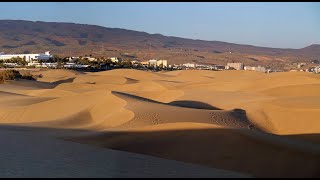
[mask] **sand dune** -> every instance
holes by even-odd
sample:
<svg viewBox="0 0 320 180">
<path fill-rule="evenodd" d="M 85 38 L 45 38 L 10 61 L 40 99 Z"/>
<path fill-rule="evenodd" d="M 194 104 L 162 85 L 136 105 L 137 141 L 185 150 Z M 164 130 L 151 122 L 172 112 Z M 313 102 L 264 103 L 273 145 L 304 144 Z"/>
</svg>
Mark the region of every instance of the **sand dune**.
<svg viewBox="0 0 320 180">
<path fill-rule="evenodd" d="M 69 70 L 58 69 L 56 70 L 44 70 L 33 72 L 31 73 L 34 75 L 40 75 L 40 73 L 43 77 L 38 79 L 38 81 L 47 82 L 54 82 L 68 79 L 73 78 L 80 75 L 84 74 L 85 73 Z"/>
<path fill-rule="evenodd" d="M 36 81 L 13 81 L 0 85 L 0 123 L 4 125 L 36 127 L 41 128 L 70 129 L 70 134 L 62 138 L 74 141 L 126 151 L 134 152 L 225 169 L 247 173 L 260 177 L 299 177 L 320 177 L 319 150 L 320 124 L 318 120 L 320 116 L 320 75 L 297 72 L 267 74 L 247 71 L 183 71 L 161 72 L 156 73 L 129 69 L 118 69 L 109 71 L 90 73 L 79 73 L 75 71 L 63 70 L 52 70 L 32 72 L 44 76 Z M 89 132 L 84 136 L 77 136 L 71 129 L 83 130 Z M 280 136 L 273 136 L 269 132 Z"/>
<path fill-rule="evenodd" d="M 195 106 L 195 102 L 185 103 L 185 107 L 163 103 L 144 98 L 117 92 L 113 92 L 116 96 L 122 99 L 126 100 L 127 104 L 125 108 L 134 112 L 135 115 L 133 119 L 126 123 L 120 126 L 119 128 L 134 128 L 146 126 L 151 125 L 155 125 L 167 123 L 182 122 L 195 122 L 202 123 L 223 125 L 229 127 L 248 128 L 250 125 L 250 123 L 242 113 L 235 110 L 231 111 L 221 110 L 215 110 L 192 108 L 192 106 Z M 191 108 L 186 107 L 190 106 Z M 173 113 L 166 113 L 171 112 Z"/>
<path fill-rule="evenodd" d="M 226 169 L 250 174 L 256 177 L 319 177 L 319 154 L 316 155 L 283 146 L 244 134 L 234 129 L 224 129 L 223 127 L 209 124 L 187 123 L 170 123 L 143 127 L 128 131 L 121 131 L 105 133 L 98 135 L 72 138 L 68 138 L 68 140 L 100 146 L 115 149 L 146 154 L 164 158 L 171 159 L 205 165 L 212 167 Z"/>
</svg>

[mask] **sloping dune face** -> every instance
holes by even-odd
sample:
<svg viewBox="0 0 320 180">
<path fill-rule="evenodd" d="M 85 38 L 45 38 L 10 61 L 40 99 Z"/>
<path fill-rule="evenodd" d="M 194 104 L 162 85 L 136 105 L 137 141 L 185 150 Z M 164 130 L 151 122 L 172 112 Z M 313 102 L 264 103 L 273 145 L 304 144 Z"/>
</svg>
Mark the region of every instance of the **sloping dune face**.
<svg viewBox="0 0 320 180">
<path fill-rule="evenodd" d="M 140 153 L 215 167 L 248 173 L 258 177 L 319 177 L 320 167 L 320 134 L 320 76 L 313 74 L 298 72 L 274 73 L 268 74 L 244 71 L 209 71 L 195 70 L 164 72 L 158 73 L 127 69 L 117 69 L 108 71 L 92 73 L 82 73 L 66 70 L 50 70 L 32 72 L 36 75 L 43 75 L 36 82 L 28 80 L 9 82 L 0 85 L 0 121 L 3 125 L 22 126 L 29 126 L 39 128 L 55 128 L 67 130 L 85 130 L 91 133 L 84 135 L 72 134 L 64 139 L 110 148 Z"/>
</svg>

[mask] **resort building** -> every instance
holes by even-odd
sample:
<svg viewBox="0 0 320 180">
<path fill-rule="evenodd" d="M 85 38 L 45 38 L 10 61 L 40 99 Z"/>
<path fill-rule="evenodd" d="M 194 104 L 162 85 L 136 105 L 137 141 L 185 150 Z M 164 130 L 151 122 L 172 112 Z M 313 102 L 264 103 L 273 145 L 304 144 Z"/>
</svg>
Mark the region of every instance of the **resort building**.
<svg viewBox="0 0 320 180">
<path fill-rule="evenodd" d="M 242 63 L 227 63 L 227 68 L 225 69 L 229 69 L 233 68 L 237 70 L 243 70 L 244 68 L 244 64 Z"/>
<path fill-rule="evenodd" d="M 144 61 L 140 62 L 140 64 L 147 67 L 149 65 L 149 61 Z"/>
<path fill-rule="evenodd" d="M 151 66 L 156 67 L 157 65 L 157 60 L 153 59 L 151 60 L 149 60 L 149 66 Z"/>
<path fill-rule="evenodd" d="M 110 60 L 114 63 L 118 63 L 120 60 L 116 57 L 111 57 Z"/>
<path fill-rule="evenodd" d="M 263 72 L 263 73 L 267 72 L 266 68 L 261 66 L 259 66 L 255 68 L 255 71 L 259 72 Z"/>
<path fill-rule="evenodd" d="M 244 70 L 255 71 L 260 72 L 264 72 L 264 73 L 269 71 L 264 67 L 260 66 L 254 67 L 250 66 L 246 66 L 245 65 Z"/>
<path fill-rule="evenodd" d="M 39 53 L 41 54 L 8 54 L 0 53 L 0 60 L 8 60 L 12 58 L 16 58 L 18 57 L 23 59 L 28 62 L 32 62 L 34 60 L 49 60 L 52 56 L 51 54 L 50 56 L 50 51 L 48 51 L 43 54 Z"/>
<path fill-rule="evenodd" d="M 213 68 L 215 70 L 225 70 L 225 66 L 223 65 L 214 65 Z"/>
<path fill-rule="evenodd" d="M 256 67 L 248 66 L 244 66 L 244 70 L 252 71 L 256 71 L 255 70 Z"/>
<path fill-rule="evenodd" d="M 158 60 L 157 63 L 157 67 L 162 67 L 163 68 L 168 67 L 167 60 Z"/>
</svg>

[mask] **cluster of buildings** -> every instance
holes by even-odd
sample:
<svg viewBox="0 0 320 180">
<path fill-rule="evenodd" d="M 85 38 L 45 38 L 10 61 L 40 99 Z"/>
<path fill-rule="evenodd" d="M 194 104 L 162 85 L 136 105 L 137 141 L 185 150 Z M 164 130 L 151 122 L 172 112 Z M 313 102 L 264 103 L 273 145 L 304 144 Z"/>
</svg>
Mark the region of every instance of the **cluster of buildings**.
<svg viewBox="0 0 320 180">
<path fill-rule="evenodd" d="M 290 69 L 290 71 L 300 71 L 312 73 L 320 73 L 320 64 L 318 60 L 316 60 L 312 61 L 309 65 L 308 63 L 303 63 L 305 62 L 301 63 L 295 62 L 289 65 L 288 65 Z"/>
<path fill-rule="evenodd" d="M 36 62 L 31 62 L 33 63 L 28 63 L 29 68 L 30 67 L 43 68 L 58 68 L 58 63 L 50 63 L 46 62 L 42 63 Z M 79 69 L 91 67 L 89 65 L 85 65 L 73 63 L 72 62 L 68 62 L 61 66 L 64 68 L 69 69 Z"/>
<path fill-rule="evenodd" d="M 318 66 L 317 66 L 310 68 L 305 71 L 315 73 L 320 73 L 320 65 Z"/>
<path fill-rule="evenodd" d="M 56 63 L 41 63 L 33 61 L 34 62 L 29 62 L 27 66 L 31 66 L 29 67 L 33 66 L 37 68 L 57 68 L 58 64 Z"/>
<path fill-rule="evenodd" d="M 241 70 L 254 71 L 266 73 L 275 72 L 270 70 L 272 69 L 268 69 L 262 66 L 244 66 L 244 64 L 242 63 L 227 63 L 227 65 L 204 65 L 192 63 L 186 63 L 184 64 L 177 65 L 175 64 L 173 65 L 173 69 L 196 69 L 213 70 L 217 70 L 215 71 L 224 70 Z"/>
<path fill-rule="evenodd" d="M 174 70 L 175 69 L 191 69 L 208 70 L 229 70 L 233 69 L 238 70 L 243 70 L 243 63 L 229 63 L 226 65 L 210 64 L 211 65 L 205 64 L 187 63 L 183 64 L 178 64 L 180 65 L 175 64 L 172 66 Z M 169 66 L 170 68 L 170 65 Z"/>
<path fill-rule="evenodd" d="M 78 69 L 91 67 L 89 65 L 85 65 L 79 64 L 69 62 L 65 64 L 64 63 L 63 67 L 69 69 L 75 69 L 73 68 Z"/>
<path fill-rule="evenodd" d="M 130 61 L 133 67 L 143 66 L 145 68 L 156 68 L 187 69 L 191 69 L 214 70 L 240 70 L 253 71 L 265 73 L 276 72 L 261 66 L 246 66 L 242 63 L 238 62 L 227 63 L 226 65 L 207 65 L 192 63 L 179 64 L 169 65 L 167 60 L 160 59 L 160 60 L 153 59 L 146 61 L 132 60 Z M 0 61 L 4 62 L 3 64 L 9 67 L 17 67 L 19 66 L 16 62 L 12 61 L 7 61 L 13 58 L 20 58 L 24 60 L 27 64 L 27 66 L 41 68 L 58 68 L 58 63 L 45 62 L 53 57 L 50 53 L 50 51 L 48 51 L 44 53 L 32 54 L 4 54 L 2 51 L 0 54 Z M 69 62 L 60 65 L 60 67 L 72 69 L 73 68 L 87 68 L 91 66 L 87 64 L 77 64 L 75 60 L 78 59 L 82 59 L 79 57 L 68 57 Z M 320 73 L 320 64 L 307 69 L 304 71 L 315 73 Z M 116 64 L 122 62 L 122 59 L 117 57 L 107 57 L 111 62 Z M 85 58 L 91 62 L 93 61 L 97 61 L 97 58 L 89 56 L 81 58 Z M 306 63 L 294 63 L 295 66 L 300 69 L 301 67 L 306 66 Z M 44 61 L 41 63 L 38 61 L 40 60 Z"/>
<path fill-rule="evenodd" d="M 14 63 L 9 61 L 10 60 L 13 58 L 20 58 L 24 60 L 24 61 L 28 63 L 28 66 L 46 67 L 49 67 L 53 65 L 49 63 L 45 63 L 43 64 L 37 63 L 37 61 L 42 60 L 49 60 L 52 56 L 50 53 L 50 51 L 48 51 L 44 53 L 32 54 L 6 54 L 2 52 L 0 54 L 0 61 L 4 61 L 5 62 L 4 65 L 6 65 L 8 67 L 16 67 L 20 65 L 18 63 Z"/>
<path fill-rule="evenodd" d="M 208 65 L 200 64 L 190 63 L 187 63 L 178 65 L 174 64 L 172 67 L 174 68 L 172 69 L 191 69 L 208 70 L 225 70 L 225 66 L 223 65 Z M 171 67 L 170 64 L 169 67 Z"/>
<path fill-rule="evenodd" d="M 8 54 L 0 53 L 0 61 L 1 61 L 5 62 L 3 64 L 7 67 L 19 67 L 20 65 L 13 61 L 9 61 L 13 58 L 20 58 L 25 61 L 26 65 L 30 67 L 43 68 L 58 68 L 58 63 L 54 62 L 47 61 L 53 57 L 50 53 L 50 51 L 48 51 L 43 54 L 42 53 L 36 54 Z M 60 67 L 69 68 L 69 69 L 74 68 L 87 68 L 91 66 L 87 64 L 82 64 L 76 63 L 77 60 L 82 59 L 86 59 L 90 62 L 97 61 L 98 59 L 94 57 L 88 56 L 84 56 L 86 57 L 68 57 L 66 58 L 68 62 L 66 63 L 60 64 Z M 138 60 L 132 60 L 130 61 L 133 66 L 134 67 L 138 67 L 136 66 L 141 65 L 147 68 L 167 68 L 168 66 L 168 61 L 162 59 L 158 60 L 154 59 L 152 59 L 148 61 L 141 62 Z M 115 64 L 123 62 L 121 58 L 115 57 L 108 57 L 108 58 L 111 62 Z M 41 60 L 42 62 L 39 61 Z"/>
</svg>

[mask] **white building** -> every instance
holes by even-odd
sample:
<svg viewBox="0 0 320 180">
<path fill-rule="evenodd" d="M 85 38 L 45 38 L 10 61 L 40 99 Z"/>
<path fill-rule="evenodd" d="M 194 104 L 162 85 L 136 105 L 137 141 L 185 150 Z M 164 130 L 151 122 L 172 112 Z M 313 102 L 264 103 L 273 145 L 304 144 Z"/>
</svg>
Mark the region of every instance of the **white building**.
<svg viewBox="0 0 320 180">
<path fill-rule="evenodd" d="M 36 62 L 35 62 L 28 63 L 28 66 L 34 66 L 38 68 L 57 68 L 58 64 L 59 63 L 42 63 Z"/>
<path fill-rule="evenodd" d="M 244 70 L 255 71 L 260 72 L 264 72 L 264 73 L 269 71 L 264 67 L 262 66 L 253 67 L 255 66 L 246 66 L 245 65 Z"/>
<path fill-rule="evenodd" d="M 75 63 L 67 63 L 63 66 L 66 68 L 73 68 L 75 65 Z"/>
<path fill-rule="evenodd" d="M 267 72 L 266 68 L 261 66 L 257 66 L 259 67 L 256 67 L 255 71 L 260 72 L 265 72 L 263 73 Z"/>
<path fill-rule="evenodd" d="M 160 60 L 152 59 L 148 61 L 148 66 L 159 67 L 165 68 L 169 66 L 168 65 L 167 60 Z"/>
<path fill-rule="evenodd" d="M 34 60 L 49 60 L 52 56 L 51 54 L 50 56 L 50 51 L 48 51 L 43 54 L 8 54 L 0 53 L 0 60 L 10 60 L 8 59 L 19 57 L 24 59 L 28 62 L 32 62 Z"/>
<path fill-rule="evenodd" d="M 149 60 L 149 66 L 151 66 L 156 67 L 157 65 L 157 60 L 153 59 L 151 60 Z"/>
<path fill-rule="evenodd" d="M 314 72 L 316 73 L 320 73 L 320 66 L 316 66 L 318 67 L 315 67 Z"/>
<path fill-rule="evenodd" d="M 5 66 L 10 67 L 17 67 L 20 66 L 16 63 L 4 63 Z"/>
<path fill-rule="evenodd" d="M 225 70 L 225 66 L 223 65 L 214 65 L 213 68 L 215 70 Z"/>
<path fill-rule="evenodd" d="M 190 68 L 195 68 L 195 64 L 193 63 L 187 63 L 185 64 L 181 64 L 184 66 Z"/>
<path fill-rule="evenodd" d="M 89 65 L 84 65 L 72 63 L 66 63 L 64 66 L 64 68 L 81 68 L 79 69 L 83 68 L 87 68 L 91 66 Z"/>
<path fill-rule="evenodd" d="M 110 60 L 114 63 L 118 63 L 120 60 L 116 57 L 111 57 Z"/>
<path fill-rule="evenodd" d="M 158 60 L 157 62 L 157 66 L 160 67 L 162 66 L 163 68 L 168 67 L 167 60 Z"/>
<path fill-rule="evenodd" d="M 255 71 L 256 67 L 250 66 L 244 66 L 244 70 Z"/>
<path fill-rule="evenodd" d="M 233 68 L 237 70 L 243 70 L 244 68 L 244 64 L 242 63 L 227 63 L 227 69 Z"/>
</svg>

